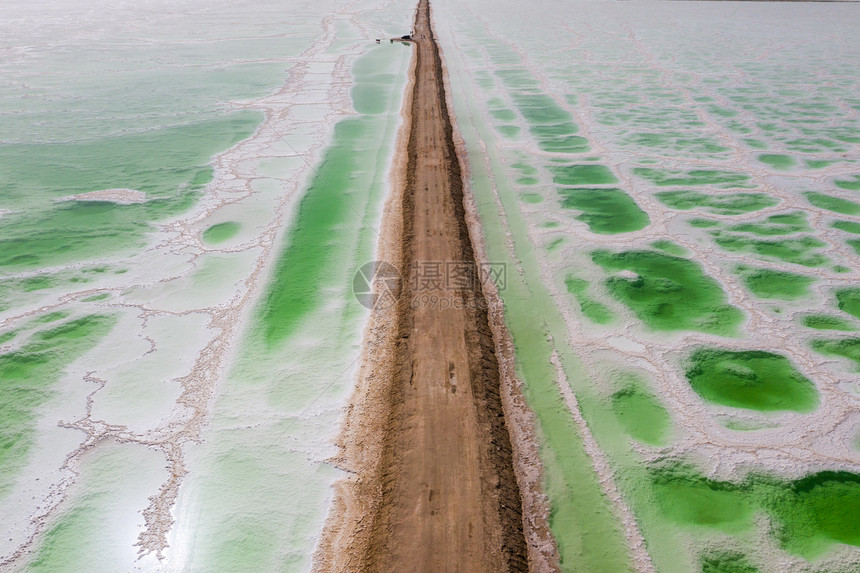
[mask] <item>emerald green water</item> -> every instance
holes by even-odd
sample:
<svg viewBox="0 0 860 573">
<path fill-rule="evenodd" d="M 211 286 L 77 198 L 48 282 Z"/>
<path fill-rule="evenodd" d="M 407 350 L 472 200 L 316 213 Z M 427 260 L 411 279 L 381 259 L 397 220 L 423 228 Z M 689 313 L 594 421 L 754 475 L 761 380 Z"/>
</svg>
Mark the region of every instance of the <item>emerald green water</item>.
<svg viewBox="0 0 860 573">
<path fill-rule="evenodd" d="M 496 71 L 496 75 L 501 78 L 504 85 L 509 88 L 516 90 L 523 90 L 531 88 L 538 88 L 539 84 L 525 68 L 501 68 Z M 514 57 L 511 57 L 510 62 L 515 62 L 518 60 Z M 497 57 L 496 61 L 500 61 Z"/>
<path fill-rule="evenodd" d="M 777 205 L 779 200 L 766 194 L 758 193 L 709 194 L 692 190 L 662 191 L 654 196 L 668 207 L 672 209 L 685 210 L 699 208 L 712 213 L 722 215 L 730 215 L 746 213 Z"/>
<path fill-rule="evenodd" d="M 586 318 L 597 324 L 609 324 L 615 319 L 615 315 L 604 305 L 589 295 L 589 282 L 570 275 L 565 280 L 565 284 L 569 293 L 573 294 L 577 299 L 579 303 L 581 311 Z"/>
<path fill-rule="evenodd" d="M 851 322 L 841 317 L 826 315 L 811 315 L 805 316 L 802 320 L 802 324 L 807 327 L 820 330 L 830 330 L 853 331 L 858 330 Z"/>
<path fill-rule="evenodd" d="M 643 443 L 658 446 L 665 445 L 669 437 L 671 426 L 671 420 L 669 415 L 658 399 L 641 380 L 634 376 L 624 376 L 624 387 L 612 395 L 612 409 L 620 424 L 631 437 Z"/>
<path fill-rule="evenodd" d="M 736 533 L 750 529 L 755 508 L 743 494 L 740 487 L 732 483 L 715 481 L 697 474 L 694 470 L 683 467 L 671 467 L 653 471 L 651 489 L 658 508 L 665 518 L 677 524 L 689 526 L 706 527 L 729 533 Z"/>
<path fill-rule="evenodd" d="M 853 338 L 847 339 L 823 340 L 813 340 L 810 344 L 813 350 L 827 356 L 832 356 L 846 358 L 852 361 L 856 364 L 855 371 L 860 372 L 860 339 Z"/>
<path fill-rule="evenodd" d="M 799 372 L 784 356 L 762 351 L 735 351 L 703 348 L 696 351 L 690 356 L 686 374 L 688 380 L 695 391 L 706 400 L 720 405 L 764 411 L 784 411 L 811 412 L 818 407 L 818 394 L 813 384 Z"/>
<path fill-rule="evenodd" d="M 504 136 L 510 139 L 516 139 L 518 136 L 521 130 L 520 126 L 510 125 L 497 126 L 498 131 Z"/>
<path fill-rule="evenodd" d="M 57 321 L 67 317 L 70 315 L 70 312 L 64 311 L 55 311 L 39 316 L 33 320 L 33 323 L 38 324 L 44 324 Z"/>
<path fill-rule="evenodd" d="M 495 178 L 505 218 L 501 220 L 487 164 L 475 161 L 471 164 L 472 190 L 480 216 L 488 250 L 488 260 L 508 263 L 509 270 L 517 266 L 506 246 L 506 231 L 513 232 L 514 247 L 525 268 L 525 275 L 509 271 L 506 289 L 500 293 L 506 305 L 505 319 L 515 345 L 518 377 L 524 381 L 523 390 L 526 399 L 535 412 L 545 480 L 544 489 L 551 505 L 550 525 L 558 544 L 563 570 L 629 571 L 632 567 L 620 525 L 614 516 L 592 467 L 592 462 L 557 388 L 557 374 L 551 362 L 555 347 L 547 339 L 547 332 L 553 332 L 567 369 L 569 364 L 568 378 L 578 384 L 576 361 L 561 342 L 565 328 L 560 322 L 551 297 L 542 285 L 527 280 L 525 276 L 538 276 L 537 262 L 529 254 L 528 227 L 517 207 L 518 197 L 505 178 Z M 452 94 L 458 107 L 458 117 L 478 117 L 475 101 L 456 91 Z M 470 149 L 477 149 L 476 134 L 484 138 L 492 137 L 478 125 L 461 123 L 460 127 Z M 502 162 L 492 146 L 487 152 L 494 173 L 500 173 Z M 453 83 L 460 70 L 448 63 Z"/>
<path fill-rule="evenodd" d="M 241 227 L 240 223 L 234 222 L 224 222 L 210 226 L 203 232 L 202 237 L 203 241 L 210 244 L 220 244 L 234 237 L 239 231 Z"/>
<path fill-rule="evenodd" d="M 763 236 L 776 236 L 813 231 L 807 221 L 805 213 L 800 212 L 789 213 L 774 215 L 765 218 L 755 222 L 743 223 L 727 227 L 727 230 L 732 232 L 747 233 Z"/>
<path fill-rule="evenodd" d="M 497 119 L 504 121 L 514 121 L 517 117 L 515 113 L 511 110 L 502 108 L 492 109 L 490 111 L 491 115 Z"/>
<path fill-rule="evenodd" d="M 536 138 L 539 148 L 544 151 L 555 153 L 581 153 L 589 151 L 589 145 L 587 139 L 575 135 L 578 131 L 578 127 L 573 123 L 571 114 L 559 106 L 554 99 L 544 93 L 520 92 L 514 92 L 511 96 L 517 108 L 529 125 L 529 131 Z M 505 75 L 503 71 L 498 73 L 506 85 L 520 89 L 537 87 L 537 83 L 526 70 L 518 69 L 515 76 L 509 74 Z M 514 77 L 516 77 L 516 84 L 512 85 Z"/>
<path fill-rule="evenodd" d="M 37 410 L 52 396 L 52 385 L 56 383 L 67 366 L 91 349 L 110 331 L 116 321 L 114 317 L 103 315 L 89 315 L 34 333 L 24 345 L 17 349 L 0 355 L 0 466 L 5 469 L 0 475 L 0 499 L 7 494 L 17 474 L 24 466 L 33 445 Z"/>
<path fill-rule="evenodd" d="M 257 311 L 262 338 L 269 347 L 289 337 L 308 314 L 326 302 L 319 288 L 327 278 L 337 274 L 339 246 L 343 240 L 341 228 L 346 222 L 356 220 L 368 227 L 370 223 L 363 219 L 366 196 L 354 196 L 355 192 L 371 193 L 381 186 L 383 171 L 372 171 L 380 165 L 379 155 L 388 127 L 375 116 L 387 109 L 398 95 L 391 90 L 398 84 L 390 79 L 398 59 L 382 46 L 363 55 L 356 64 L 354 96 L 359 98 L 355 105 L 361 115 L 342 120 L 336 125 L 333 142 L 327 150 L 300 203 L 283 250 L 276 261 L 273 275 Z"/>
<path fill-rule="evenodd" d="M 101 294 L 95 295 L 81 299 L 82 302 L 93 302 L 108 299 L 111 295 L 108 293 L 105 293 Z"/>
<path fill-rule="evenodd" d="M 727 304 L 725 295 L 718 282 L 704 274 L 700 266 L 693 261 L 654 251 L 628 251 L 617 253 L 606 251 L 593 251 L 592 260 L 607 271 L 614 272 L 625 270 L 635 272 L 638 278 L 612 277 L 605 281 L 612 295 L 627 306 L 651 329 L 671 331 L 682 330 L 693 330 L 725 336 L 734 336 L 744 316 L 737 308 Z"/>
<path fill-rule="evenodd" d="M 838 289 L 835 294 L 838 304 L 838 308 L 842 311 L 847 313 L 857 318 L 860 318 L 860 289 L 856 288 Z"/>
<path fill-rule="evenodd" d="M 668 254 L 680 257 L 686 256 L 689 254 L 685 248 L 671 241 L 662 239 L 651 243 L 652 247 Z"/>
<path fill-rule="evenodd" d="M 586 185 L 615 184 L 618 180 L 607 167 L 600 165 L 587 164 L 585 165 L 573 165 L 555 166 L 551 167 L 554 182 L 558 184 L 571 186 Z"/>
<path fill-rule="evenodd" d="M 576 128 L 572 123 L 572 116 L 566 111 L 559 107 L 553 99 L 545 94 L 523 93 L 514 93 L 512 96 L 514 102 L 528 123 L 534 125 L 562 125 L 566 126 L 566 130 L 574 130 L 565 132 L 571 134 L 576 132 Z"/>
<path fill-rule="evenodd" d="M 794 158 L 790 156 L 778 154 L 763 154 L 758 156 L 758 160 L 776 170 L 789 170 L 797 164 Z"/>
<path fill-rule="evenodd" d="M 774 521 L 775 526 L 771 533 L 782 547 L 791 553 L 812 559 L 824 553 L 837 542 L 860 547 L 860 476 L 851 473 L 824 471 L 793 481 L 787 481 L 769 476 L 752 474 L 740 483 L 735 483 L 708 479 L 689 467 L 679 465 L 656 468 L 652 474 L 652 492 L 665 518 L 686 527 L 703 527 L 733 533 L 751 530 L 754 513 L 763 512 Z"/>
<path fill-rule="evenodd" d="M 620 189 L 582 188 L 563 188 L 558 190 L 562 198 L 562 206 L 583 212 L 575 218 L 586 223 L 592 232 L 600 234 L 615 234 L 640 230 L 648 225 L 650 221 L 647 214 L 642 210 L 630 196 Z"/>
<path fill-rule="evenodd" d="M 325 302 L 317 287 L 329 271 L 332 263 L 332 248 L 339 240 L 338 230 L 346 218 L 355 214 L 350 207 L 350 196 L 354 175 L 375 150 L 373 145 L 380 137 L 372 119 L 367 117 L 344 119 L 336 125 L 334 143 L 327 151 L 300 205 L 289 235 L 287 245 L 277 260 L 273 277 L 258 310 L 264 340 L 271 346 L 293 333 L 302 319 L 312 310 Z"/>
<path fill-rule="evenodd" d="M 262 118 L 257 112 L 243 111 L 185 126 L 156 129 L 138 134 L 59 144 L 0 146 L 0 169 L 5 175 L 0 184 L 0 205 L 17 211 L 4 217 L 0 232 L 0 266 L 15 270 L 68 263 L 89 258 L 96 252 L 101 256 L 144 247 L 147 233 L 153 230 L 152 223 L 184 212 L 196 202 L 202 188 L 212 179 L 212 168 L 207 166 L 211 156 L 250 136 Z M 78 201 L 54 202 L 59 197 L 111 188 L 127 188 L 145 192 L 150 200 L 141 204 L 122 205 L 101 201 Z"/>
<path fill-rule="evenodd" d="M 810 295 L 809 287 L 816 281 L 813 277 L 772 269 L 740 267 L 736 270 L 741 276 L 746 287 L 758 297 L 768 299 L 794 300 L 806 297 Z"/>
<path fill-rule="evenodd" d="M 835 221 L 830 225 L 834 228 L 851 233 L 856 234 L 860 234 L 860 223 L 856 222 L 848 221 Z"/>
<path fill-rule="evenodd" d="M 834 181 L 835 185 L 840 188 L 853 191 L 860 191 L 860 175 L 853 175 L 850 179 L 838 180 Z"/>
<path fill-rule="evenodd" d="M 690 226 L 696 228 L 712 228 L 720 226 L 720 222 L 712 219 L 700 218 L 696 218 L 686 221 Z"/>
<path fill-rule="evenodd" d="M 782 489 L 776 484 L 768 484 L 760 486 L 767 492 L 764 505 L 782 526 L 777 535 L 781 543 L 788 551 L 810 559 L 826 551 L 834 542 L 860 546 L 860 476 L 846 472 L 821 472 L 790 483 L 789 487 Z"/>
<path fill-rule="evenodd" d="M 704 170 L 700 169 L 687 171 L 667 170 L 652 168 L 638 167 L 633 170 L 634 174 L 658 186 L 693 186 L 710 185 L 722 188 L 749 187 L 748 181 L 750 177 L 741 173 L 715 170 Z"/>
<path fill-rule="evenodd" d="M 821 267 L 830 261 L 822 254 L 814 251 L 826 247 L 826 243 L 812 236 L 805 236 L 795 239 L 783 239 L 776 241 L 771 241 L 748 238 L 744 236 L 716 231 L 712 233 L 716 244 L 728 252 L 748 253 L 756 255 L 765 260 L 779 260 L 808 267 Z"/>
<path fill-rule="evenodd" d="M 636 167 L 656 170 L 638 172 L 636 201 L 647 193 L 677 211 L 695 209 L 697 227 L 719 229 L 725 245 L 761 258 L 827 265 L 827 284 L 845 284 L 852 277 L 834 274 L 838 267 L 854 272 L 849 256 L 836 253 L 831 263 L 818 234 L 830 221 L 814 208 L 790 209 L 780 198 L 814 176 L 827 179 L 844 168 L 808 173 L 809 161 L 821 169 L 853 160 L 853 148 L 835 141 L 846 133 L 824 133 L 831 127 L 845 124 L 844 98 L 856 75 L 849 66 L 820 66 L 822 77 L 843 82 L 808 90 L 797 83 L 809 70 L 814 41 L 786 48 L 783 39 L 798 30 L 750 35 L 758 49 L 784 47 L 757 61 L 731 42 L 714 41 L 725 23 L 744 13 L 752 25 L 771 5 L 742 3 L 724 15 L 719 5 L 671 3 L 663 19 L 649 17 L 656 6 L 582 4 L 569 16 L 559 4 L 542 11 L 524 3 L 496 8 L 488 1 L 466 6 L 448 1 L 436 13 L 455 12 L 440 27 L 440 35 L 474 50 L 476 56 L 449 65 L 462 73 L 451 82 L 465 87 L 457 117 L 467 123 L 486 116 L 479 108 L 489 95 L 469 80 L 475 69 L 492 68 L 497 44 L 507 63 L 527 62 L 540 84 L 496 83 L 492 90 L 510 95 L 504 88 L 550 93 L 557 102 L 569 93 L 570 109 L 595 147 L 590 153 L 621 180 Z M 545 201 L 540 208 L 500 206 L 491 200 L 492 192 L 485 190 L 482 223 L 503 216 L 503 226 L 510 223 L 510 234 L 487 237 L 516 251 L 517 271 L 529 278 L 520 303 L 542 317 L 546 327 L 532 329 L 533 341 L 517 341 L 518 359 L 551 338 L 589 428 L 613 467 L 614 479 L 634 514 L 657 572 L 774 570 L 787 562 L 775 530 L 784 528 L 775 511 L 766 508 L 744 483 L 722 485 L 717 479 L 669 503 L 686 510 L 688 518 L 668 519 L 660 501 L 669 495 L 645 494 L 642 451 L 649 438 L 637 437 L 615 410 L 638 401 L 611 384 L 611 371 L 645 357 L 658 370 L 671 369 L 672 341 L 687 334 L 667 335 L 626 327 L 605 327 L 590 314 L 588 299 L 607 305 L 626 321 L 639 314 L 610 288 L 609 280 L 637 283 L 647 292 L 650 275 L 625 264 L 617 267 L 631 272 L 590 281 L 598 273 L 581 254 L 598 250 L 637 251 L 648 245 L 662 255 L 691 259 L 700 277 L 719 279 L 737 263 L 714 248 L 711 235 L 678 225 L 689 216 L 652 211 L 654 203 L 645 200 L 660 238 L 588 235 L 567 236 L 563 249 L 551 250 L 561 233 L 534 233 L 530 245 L 521 227 L 541 228 L 558 216 Z M 790 300 L 816 297 L 820 286 L 804 267 L 770 269 L 762 262 L 737 279 L 753 291 L 744 302 L 774 328 L 794 328 L 800 339 L 816 333 L 800 326 L 807 303 L 774 305 L 761 297 Z M 592 158 L 547 157 L 542 147 L 527 139 L 513 144 L 479 128 L 470 151 L 482 166 L 527 151 L 552 178 L 563 167 L 588 163 Z M 571 343 L 550 310 L 541 306 L 539 283 L 561 279 L 572 296 L 556 299 L 581 308 L 568 326 L 590 344 L 580 351 L 588 358 L 582 366 L 565 353 Z M 682 306 L 691 297 L 671 279 L 654 285 L 640 305 L 658 315 L 659 303 Z M 748 423 L 737 439 L 752 438 L 759 432 L 777 444 L 783 431 L 774 423 Z M 732 333 L 753 340 L 761 334 L 757 319 L 744 326 L 740 309 L 733 309 Z M 729 415 L 721 408 L 717 422 L 731 434 L 741 416 L 772 420 L 749 412 Z M 583 552 L 561 566 L 568 571 L 613 570 L 600 563 L 581 564 Z M 491 173 L 501 204 L 505 203 L 505 184 L 518 179 L 497 170 Z M 560 520 L 553 522 L 553 533 L 567 540 L 581 538 L 576 528 Z M 534 393 L 527 398 L 535 409 L 558 407 Z M 792 142 L 819 150 L 811 157 L 792 151 Z M 719 282 L 712 280 L 721 305 L 730 306 Z M 572 495 L 562 487 L 548 491 L 551 500 Z M 791 484 L 774 478 L 773 492 L 784 492 Z M 815 355 L 804 353 L 794 364 L 815 364 Z M 674 453 L 664 442 L 658 455 L 670 461 Z M 620 184 L 575 182 L 584 189 Z M 503 8 L 520 17 L 505 19 L 495 13 Z M 823 566 L 790 563 L 802 569 L 823 570 Z M 604 288 L 622 304 L 605 302 Z M 780 206 L 779 215 L 754 212 Z M 672 250 L 675 238 L 688 249 Z M 846 561 L 856 560 L 857 551 L 846 552 Z M 691 441 L 709 441 L 709 436 L 698 434 Z M 688 18 L 695 18 L 695 29 L 685 27 Z M 531 80 L 520 68 L 517 80 Z M 843 159 L 832 150 L 849 149 Z M 759 470 L 771 460 L 749 465 Z M 701 256 L 717 257 L 705 266 Z M 688 328 L 679 317 L 679 333 Z"/>
<path fill-rule="evenodd" d="M 860 214 L 860 203 L 845 199 L 821 193 L 813 192 L 807 192 L 804 195 L 812 206 L 847 215 L 855 215 Z"/>
</svg>

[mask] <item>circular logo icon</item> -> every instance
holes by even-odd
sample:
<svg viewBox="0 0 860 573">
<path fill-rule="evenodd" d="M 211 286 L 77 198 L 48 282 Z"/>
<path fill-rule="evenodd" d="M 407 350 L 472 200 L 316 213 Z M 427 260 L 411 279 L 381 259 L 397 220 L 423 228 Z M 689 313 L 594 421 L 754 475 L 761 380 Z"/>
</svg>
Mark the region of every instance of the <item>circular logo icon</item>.
<svg viewBox="0 0 860 573">
<path fill-rule="evenodd" d="M 377 310 L 389 308 L 396 303 L 401 293 L 402 285 L 402 278 L 396 267 L 383 261 L 372 261 L 361 266 L 356 272 L 353 279 L 353 293 L 357 301 L 368 309 Z"/>
</svg>

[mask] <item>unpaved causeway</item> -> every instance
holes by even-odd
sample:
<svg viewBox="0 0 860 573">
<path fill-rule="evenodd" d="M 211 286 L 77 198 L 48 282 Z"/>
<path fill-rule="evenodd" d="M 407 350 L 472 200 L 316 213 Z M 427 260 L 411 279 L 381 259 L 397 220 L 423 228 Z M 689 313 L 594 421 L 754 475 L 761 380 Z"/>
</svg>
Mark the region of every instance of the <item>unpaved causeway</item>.
<svg viewBox="0 0 860 573">
<path fill-rule="evenodd" d="M 468 278 L 475 267 L 475 257 L 465 218 L 461 166 L 455 150 L 452 127 L 446 103 L 442 61 L 432 33 L 428 0 L 420 0 L 414 28 L 415 49 L 410 92 L 407 96 L 398 183 L 388 201 L 379 250 L 381 258 L 403 270 L 403 290 L 395 306 L 374 311 L 366 335 L 363 366 L 341 440 L 343 455 L 336 462 L 353 476 L 339 485 L 316 561 L 318 571 L 456 571 L 481 572 L 524 571 L 528 569 L 520 496 L 513 468 L 511 444 L 501 402 L 499 368 L 480 281 Z"/>
</svg>

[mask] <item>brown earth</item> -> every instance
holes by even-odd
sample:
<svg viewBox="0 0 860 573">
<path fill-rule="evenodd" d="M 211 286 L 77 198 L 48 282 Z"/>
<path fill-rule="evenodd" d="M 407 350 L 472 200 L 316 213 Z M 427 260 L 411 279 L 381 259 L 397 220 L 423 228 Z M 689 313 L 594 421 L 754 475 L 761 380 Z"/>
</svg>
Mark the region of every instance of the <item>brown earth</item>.
<svg viewBox="0 0 860 573">
<path fill-rule="evenodd" d="M 432 33 L 428 0 L 420 0 L 414 28 L 415 49 L 400 144 L 405 145 L 394 191 L 387 203 L 378 256 L 405 271 L 402 293 L 394 306 L 373 310 L 366 335 L 364 360 L 341 440 L 342 455 L 334 462 L 354 475 L 337 485 L 332 511 L 316 556 L 316 569 L 326 571 L 434 571 L 528 571 L 528 553 L 523 527 L 521 496 L 513 466 L 513 455 L 500 394 L 500 370 L 480 279 L 446 285 L 455 276 L 446 270 L 475 271 L 475 256 L 466 221 L 462 176 L 446 102 L 442 61 Z M 427 271 L 441 271 L 440 284 Z"/>
</svg>

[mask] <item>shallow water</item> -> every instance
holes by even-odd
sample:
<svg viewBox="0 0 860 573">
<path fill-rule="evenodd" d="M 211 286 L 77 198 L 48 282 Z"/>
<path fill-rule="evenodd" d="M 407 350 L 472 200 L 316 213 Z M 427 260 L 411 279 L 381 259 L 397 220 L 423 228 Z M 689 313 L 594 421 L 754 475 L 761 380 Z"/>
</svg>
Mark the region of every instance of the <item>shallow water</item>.
<svg viewBox="0 0 860 573">
<path fill-rule="evenodd" d="M 824 469 L 860 473 L 856 447 L 856 339 L 843 337 L 858 326 L 835 293 L 857 284 L 860 265 L 854 208 L 858 162 L 860 47 L 847 22 L 859 16 L 855 5 L 748 3 L 625 2 L 459 3 L 437 0 L 438 31 L 451 76 L 456 116 L 470 154 L 472 183 L 488 242 L 488 255 L 508 262 L 525 285 L 502 292 L 520 361 L 531 364 L 543 344 L 555 350 L 566 377 L 557 389 L 546 385 L 546 374 L 521 370 L 526 395 L 539 417 L 557 414 L 559 394 L 568 383 L 577 403 L 564 402 L 579 439 L 564 447 L 541 420 L 547 487 L 555 517 L 573 495 L 585 495 L 595 482 L 562 480 L 564 456 L 588 460 L 600 484 L 590 492 L 606 500 L 620 536 L 603 535 L 599 551 L 627 552 L 636 571 L 720 571 L 853 570 L 860 561 L 860 550 L 853 538 L 812 534 L 796 544 L 779 535 L 790 527 L 779 512 L 725 493 L 756 470 L 794 480 Z M 702 347 L 739 356 L 777 356 L 775 375 L 751 370 L 749 401 L 737 404 L 737 392 L 726 392 L 720 404 L 697 392 L 686 378 L 690 357 Z M 676 499 L 649 490 L 649 470 L 658 459 L 689 465 L 725 488 L 691 489 Z M 563 570 L 589 569 L 599 556 L 577 541 L 595 533 L 579 522 L 550 520 L 560 544 Z M 635 216 L 604 201 L 615 190 L 623 194 L 647 216 L 646 225 L 633 224 Z M 702 527 L 693 519 L 676 519 L 661 503 L 669 501 L 682 513 L 726 526 Z M 552 113 L 549 119 L 521 106 L 524 94 Z M 709 392 L 746 379 L 714 377 Z M 660 436 L 645 432 L 661 428 L 659 408 L 664 408 L 670 424 Z M 572 140 L 573 146 L 547 147 L 545 136 Z M 846 48 L 837 61 L 826 54 L 836 41 Z M 612 233 L 614 215 L 632 227 Z M 516 309 L 541 309 L 542 322 Z M 764 403 L 789 409 L 756 411 Z M 851 532 L 850 518 L 834 527 Z M 639 381 L 636 392 L 629 388 L 630 375 Z M 786 509 L 801 502 L 789 496 Z M 798 383 L 793 394 L 781 386 Z"/>
<path fill-rule="evenodd" d="M 388 2 L 293 2 L 288 6 L 253 0 L 219 6 L 195 0 L 132 6 L 38 2 L 6 4 L 0 30 L 4 84 L 0 88 L 0 244 L 0 364 L 4 401 L 0 438 L 6 471 L 0 484 L 0 562 L 19 570 L 226 570 L 237 567 L 307 568 L 337 472 L 325 462 L 350 384 L 365 312 L 348 291 L 351 269 L 372 258 L 410 51 L 374 43 L 373 39 L 407 27 L 413 6 Z M 347 204 L 330 226 L 305 237 L 305 246 L 351 237 L 298 270 L 305 289 L 321 292 L 284 330 L 278 321 L 260 322 L 267 289 L 277 289 L 278 258 L 311 218 L 305 206 L 318 198 L 329 207 Z M 345 143 L 358 166 L 344 168 L 339 191 L 351 201 L 322 200 L 328 177 L 323 156 L 334 162 L 342 133 L 363 122 L 366 129 Z M 259 417 L 244 432 L 232 426 L 249 412 Z M 243 526 L 261 541 L 242 537 Z M 265 344 L 267 328 L 278 331 Z"/>
<path fill-rule="evenodd" d="M 411 19 L 414 4 L 382 0 L 291 2 L 290 6 L 247 0 L 220 7 L 196 0 L 135 5 L 6 2 L 0 28 L 0 170 L 0 381 L 3 385 L 2 456 L 0 559 L 15 569 L 74 570 L 307 570 L 339 471 L 326 461 L 351 387 L 365 312 L 348 291 L 354 269 L 373 257 L 410 48 L 372 42 L 399 34 Z M 714 571 L 855 570 L 860 559 L 856 526 L 860 342 L 858 328 L 860 144 L 859 52 L 856 5 L 806 3 L 506 2 L 434 0 L 436 27 L 448 66 L 456 117 L 469 152 L 471 181 L 491 260 L 508 264 L 504 297 L 525 397 L 536 412 L 551 522 L 565 570 Z M 728 362 L 726 377 L 686 377 L 699 351 L 698 362 Z"/>
</svg>

